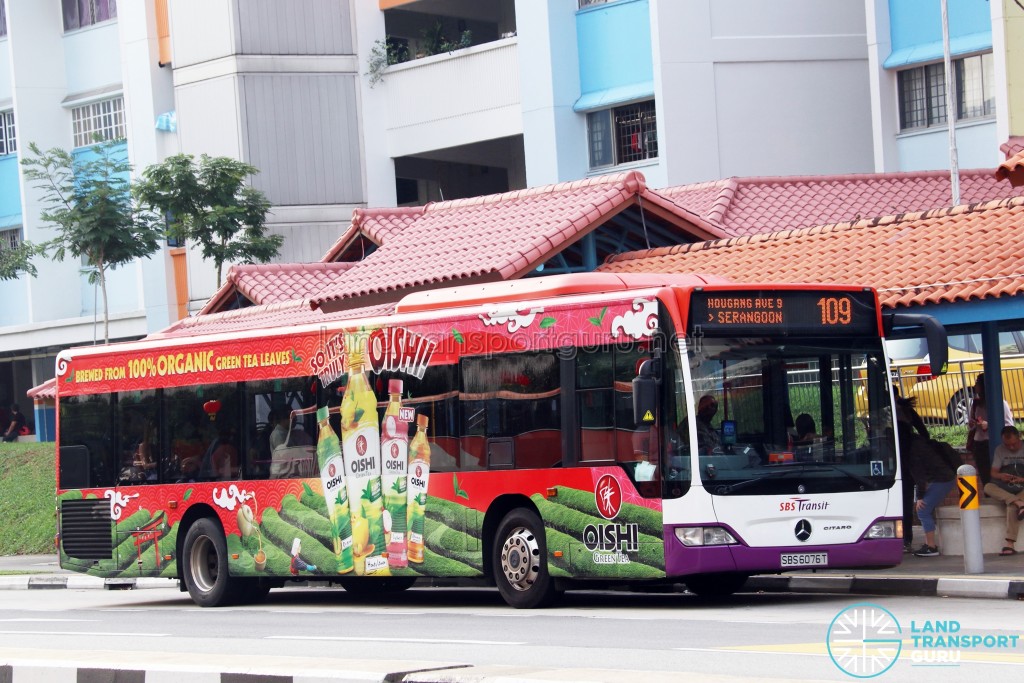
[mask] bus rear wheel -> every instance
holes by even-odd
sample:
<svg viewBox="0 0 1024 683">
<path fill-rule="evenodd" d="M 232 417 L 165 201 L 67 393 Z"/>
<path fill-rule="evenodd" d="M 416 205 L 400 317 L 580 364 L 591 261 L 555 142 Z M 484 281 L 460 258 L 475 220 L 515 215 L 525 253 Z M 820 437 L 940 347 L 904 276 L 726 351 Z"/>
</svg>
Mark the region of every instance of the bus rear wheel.
<svg viewBox="0 0 1024 683">
<path fill-rule="evenodd" d="M 542 608 L 553 603 L 560 593 L 548 571 L 546 544 L 542 522 L 535 512 L 521 508 L 510 511 L 502 520 L 498 527 L 493 548 L 492 563 L 494 578 L 501 596 L 510 606 L 521 609 Z"/>
<path fill-rule="evenodd" d="M 745 574 L 706 574 L 704 575 L 696 575 L 685 578 L 684 582 L 690 592 L 702 597 L 725 597 L 733 594 L 741 589 L 749 577 Z"/>
<path fill-rule="evenodd" d="M 229 576 L 226 543 L 221 527 L 211 518 L 200 518 L 188 529 L 183 548 L 184 554 L 183 578 L 187 589 L 194 602 L 201 607 L 216 607 L 230 604 L 235 600 L 237 589 Z"/>
</svg>

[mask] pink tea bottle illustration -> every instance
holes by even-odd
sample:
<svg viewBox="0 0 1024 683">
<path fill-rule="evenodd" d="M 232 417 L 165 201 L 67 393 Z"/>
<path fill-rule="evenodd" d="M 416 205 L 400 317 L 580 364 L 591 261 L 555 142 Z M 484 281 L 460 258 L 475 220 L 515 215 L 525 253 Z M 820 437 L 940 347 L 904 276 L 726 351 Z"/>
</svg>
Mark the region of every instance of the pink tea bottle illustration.
<svg viewBox="0 0 1024 683">
<path fill-rule="evenodd" d="M 341 406 L 342 449 L 348 488 L 352 526 L 353 546 L 356 574 L 389 574 L 384 537 L 380 452 L 380 437 L 375 396 L 364 374 L 364 355 L 361 343 L 365 338 L 356 337 L 348 353 L 349 375 Z"/>
<path fill-rule="evenodd" d="M 393 379 L 388 382 L 389 402 L 384 415 L 381 431 L 382 482 L 384 497 L 384 507 L 390 522 L 390 530 L 386 529 L 388 563 L 391 568 L 402 568 L 408 565 L 406 544 L 407 514 L 408 424 L 407 414 L 413 409 L 401 407 L 402 380 Z"/>
<path fill-rule="evenodd" d="M 323 492 L 331 525 L 333 549 L 337 559 L 338 574 L 350 573 L 354 568 L 352 531 L 349 502 L 341 444 L 337 435 L 329 423 L 329 412 L 327 407 L 321 407 L 317 412 L 319 427 L 319 436 L 317 444 L 317 456 Z"/>
<path fill-rule="evenodd" d="M 409 446 L 410 456 L 408 482 L 408 562 L 422 563 L 424 559 L 424 532 L 426 501 L 430 470 L 430 445 L 427 439 L 428 416 L 418 415 L 416 419 L 416 432 Z"/>
</svg>

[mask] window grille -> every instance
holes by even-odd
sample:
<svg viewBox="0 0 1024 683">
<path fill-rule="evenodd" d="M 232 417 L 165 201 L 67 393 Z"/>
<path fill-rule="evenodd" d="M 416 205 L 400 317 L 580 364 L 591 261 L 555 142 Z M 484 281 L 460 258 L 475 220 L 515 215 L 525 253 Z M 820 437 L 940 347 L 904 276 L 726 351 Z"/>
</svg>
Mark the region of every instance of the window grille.
<svg viewBox="0 0 1024 683">
<path fill-rule="evenodd" d="M 105 21 L 116 18 L 117 14 L 116 0 L 62 0 L 63 21 L 65 31 L 69 31 L 90 26 Z"/>
<path fill-rule="evenodd" d="M 992 91 L 993 75 L 993 64 L 991 52 L 958 60 L 954 63 L 957 88 L 958 110 L 958 119 L 969 119 L 994 115 L 994 95 Z"/>
<path fill-rule="evenodd" d="M 900 130 L 906 130 L 944 124 L 947 120 L 947 93 L 943 63 L 934 63 L 897 72 L 897 83 L 899 98 Z M 953 60 L 953 68 L 957 92 L 956 119 L 961 120 L 984 117 L 994 115 L 993 70 L 991 52 Z"/>
<path fill-rule="evenodd" d="M 658 146 L 655 101 L 650 100 L 638 103 L 601 111 L 592 112 L 587 115 L 588 143 L 591 169 L 633 162 L 658 157 Z"/>
<path fill-rule="evenodd" d="M 12 111 L 0 112 L 0 155 L 14 154 L 17 150 L 15 122 L 13 110 Z"/>
<path fill-rule="evenodd" d="M 74 147 L 81 147 L 95 144 L 97 136 L 102 141 L 122 139 L 126 137 L 123 106 L 123 97 L 117 97 L 112 99 L 100 101 L 72 109 Z"/>
<path fill-rule="evenodd" d="M 22 244 L 21 233 L 21 227 L 16 228 L 0 230 L 0 251 L 7 249 L 16 249 Z"/>
</svg>

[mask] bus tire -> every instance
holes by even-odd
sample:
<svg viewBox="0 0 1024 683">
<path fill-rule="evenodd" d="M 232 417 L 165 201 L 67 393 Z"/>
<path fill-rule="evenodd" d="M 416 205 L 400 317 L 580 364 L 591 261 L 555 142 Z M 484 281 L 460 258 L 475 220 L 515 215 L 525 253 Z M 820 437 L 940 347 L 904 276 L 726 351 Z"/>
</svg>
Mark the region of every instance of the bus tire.
<svg viewBox="0 0 1024 683">
<path fill-rule="evenodd" d="M 518 508 L 509 512 L 502 520 L 498 527 L 493 548 L 492 563 L 494 578 L 502 598 L 512 607 L 520 609 L 529 609 L 545 607 L 553 603 L 559 595 L 559 591 L 549 573 L 547 563 L 546 541 L 541 520 L 535 512 L 522 508 Z"/>
<path fill-rule="evenodd" d="M 733 594 L 741 589 L 749 577 L 745 574 L 705 574 L 686 577 L 684 581 L 690 593 L 703 597 L 726 597 Z"/>
<path fill-rule="evenodd" d="M 238 587 L 232 581 L 228 571 L 228 558 L 225 537 L 218 523 L 211 518 L 205 517 L 197 520 L 188 530 L 183 547 L 184 563 L 182 570 L 184 582 L 191 597 L 196 604 L 202 607 L 216 607 L 230 604 L 235 600 Z"/>
<path fill-rule="evenodd" d="M 345 591 L 357 596 L 371 596 L 402 592 L 412 587 L 416 581 L 416 577 L 407 577 L 396 576 L 392 577 L 351 577 L 339 578 L 338 581 Z"/>
</svg>

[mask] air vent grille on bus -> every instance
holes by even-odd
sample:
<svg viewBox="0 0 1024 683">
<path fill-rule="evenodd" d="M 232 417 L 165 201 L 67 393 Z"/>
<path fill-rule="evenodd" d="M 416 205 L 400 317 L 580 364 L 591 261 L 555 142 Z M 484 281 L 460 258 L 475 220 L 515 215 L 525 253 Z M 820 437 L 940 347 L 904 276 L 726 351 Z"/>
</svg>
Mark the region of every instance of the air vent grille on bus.
<svg viewBox="0 0 1024 683">
<path fill-rule="evenodd" d="M 84 500 L 66 500 L 61 502 L 60 528 L 60 537 L 64 552 L 72 558 L 88 560 L 112 559 L 112 548 L 110 502 L 105 499 L 88 499 Z"/>
</svg>

